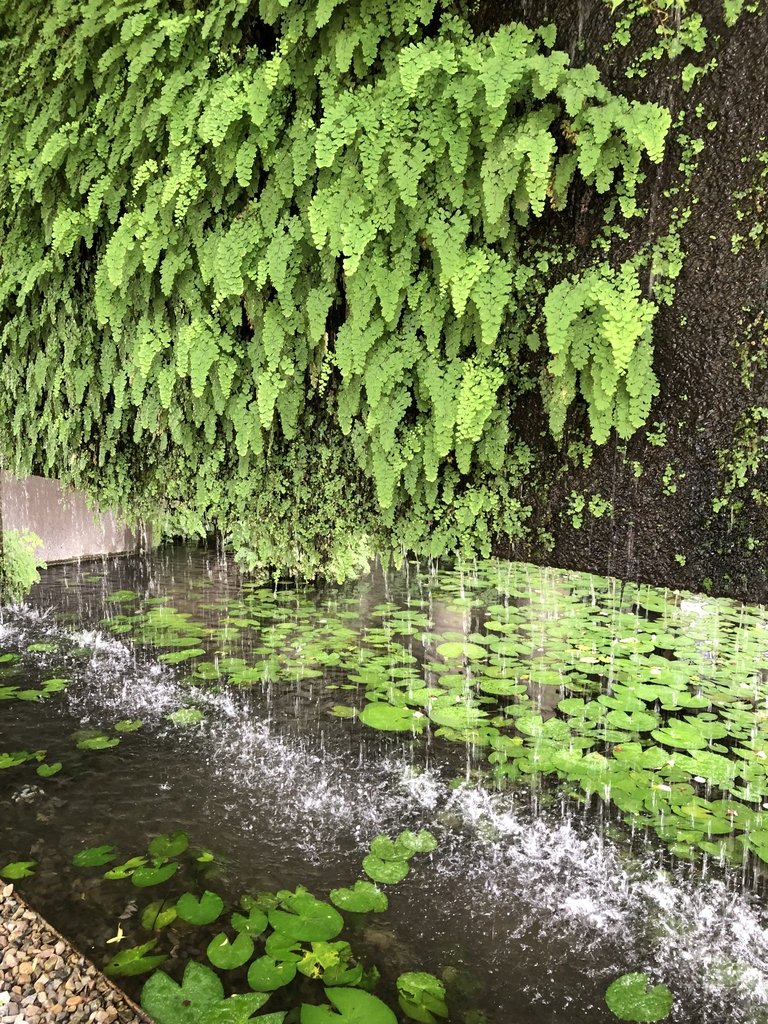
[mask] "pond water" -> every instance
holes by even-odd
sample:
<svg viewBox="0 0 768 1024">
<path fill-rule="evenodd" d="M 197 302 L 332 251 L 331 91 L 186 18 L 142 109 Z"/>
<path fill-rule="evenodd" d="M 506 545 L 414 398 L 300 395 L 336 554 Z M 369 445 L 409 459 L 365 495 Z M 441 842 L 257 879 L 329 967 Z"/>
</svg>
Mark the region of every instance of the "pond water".
<svg viewBox="0 0 768 1024">
<path fill-rule="evenodd" d="M 445 983 L 448 1020 L 460 1024 L 599 1024 L 617 1019 L 604 1003 L 605 990 L 619 975 L 641 971 L 673 991 L 672 1024 L 764 1024 L 768 1019 L 768 686 L 768 614 L 761 608 L 525 565 L 489 562 L 454 569 L 407 565 L 397 573 L 375 573 L 356 585 L 315 590 L 251 583 L 214 552 L 173 546 L 144 557 L 50 568 L 24 608 L 4 609 L 0 619 L 0 866 L 34 861 L 17 885 L 38 910 L 102 966 L 119 952 L 152 941 L 173 977 L 190 956 L 205 962 L 207 944 L 227 919 L 196 928 L 177 919 L 154 931 L 145 908 L 170 909 L 183 892 L 215 891 L 232 910 L 243 895 L 306 887 L 320 899 L 367 876 L 361 866 L 376 836 L 429 829 L 436 849 L 414 855 L 404 881 L 381 885 L 390 903 L 384 912 L 345 914 L 345 938 L 361 963 L 382 973 L 374 992 L 397 1010 L 397 977 L 404 971 L 429 971 Z M 190 847 L 169 857 L 174 873 L 163 885 L 103 877 L 164 833 L 187 834 Z M 321 1000 L 323 986 L 301 974 L 273 995 L 264 1012 Z M 102 844 L 116 848 L 102 866 L 77 867 L 72 857 Z M 247 992 L 246 966 L 223 972 L 228 991 Z M 119 979 L 137 997 L 145 974 Z"/>
</svg>

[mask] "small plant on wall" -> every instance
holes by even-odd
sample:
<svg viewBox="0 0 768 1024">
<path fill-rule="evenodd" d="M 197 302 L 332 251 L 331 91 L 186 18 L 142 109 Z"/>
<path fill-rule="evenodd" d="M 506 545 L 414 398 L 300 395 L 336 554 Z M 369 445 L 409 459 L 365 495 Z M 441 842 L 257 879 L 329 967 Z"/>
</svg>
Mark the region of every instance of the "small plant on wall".
<svg viewBox="0 0 768 1024">
<path fill-rule="evenodd" d="M 43 542 L 37 535 L 30 531 L 0 530 L 0 601 L 5 602 L 21 601 L 35 583 L 39 581 L 39 568 L 45 567 L 45 563 L 40 560 L 37 553 Z"/>
</svg>

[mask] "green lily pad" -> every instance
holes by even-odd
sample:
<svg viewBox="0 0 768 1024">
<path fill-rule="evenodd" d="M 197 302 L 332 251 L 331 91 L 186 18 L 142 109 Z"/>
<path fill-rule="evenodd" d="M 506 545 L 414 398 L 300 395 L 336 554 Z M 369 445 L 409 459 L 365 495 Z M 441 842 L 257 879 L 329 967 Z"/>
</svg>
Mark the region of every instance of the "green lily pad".
<svg viewBox="0 0 768 1024">
<path fill-rule="evenodd" d="M 102 866 L 116 859 L 117 852 L 114 846 L 106 844 L 82 850 L 73 856 L 72 862 L 75 867 L 93 867 Z"/>
<path fill-rule="evenodd" d="M 141 1005 L 157 1024 L 200 1024 L 201 1015 L 224 999 L 224 990 L 221 981 L 212 969 L 190 960 L 185 969 L 181 985 L 177 984 L 164 972 L 158 971 L 145 983 L 140 996 Z"/>
<path fill-rule="evenodd" d="M 673 995 L 665 985 L 658 985 L 649 988 L 650 977 L 643 973 L 629 973 L 615 980 L 608 988 L 605 995 L 605 1000 L 608 1007 L 620 1020 L 635 1022 L 654 1022 L 663 1020 L 671 1011 L 673 1003 Z"/>
<path fill-rule="evenodd" d="M 143 725 L 143 721 L 140 719 L 128 719 L 126 720 L 122 720 L 117 722 L 114 727 L 116 732 L 125 733 L 129 733 L 139 730 Z"/>
<path fill-rule="evenodd" d="M 370 882 L 360 880 L 351 888 L 339 888 L 331 890 L 329 898 L 340 910 L 355 913 L 382 912 L 386 910 L 388 905 L 388 899 L 385 893 L 380 890 Z"/>
<path fill-rule="evenodd" d="M 231 941 L 224 932 L 218 934 L 212 939 L 207 948 L 207 956 L 211 963 L 220 970 L 233 970 L 248 962 L 253 955 L 254 947 L 252 939 L 245 933 L 241 932 Z"/>
<path fill-rule="evenodd" d="M 269 994 L 257 993 L 245 994 L 233 995 L 205 1010 L 200 1018 L 200 1024 L 282 1024 L 287 1014 L 286 1010 L 253 1018 L 252 1014 L 269 999 Z"/>
<path fill-rule="evenodd" d="M 297 971 L 296 963 L 290 961 L 278 962 L 268 956 L 263 956 L 253 961 L 249 968 L 247 977 L 248 983 L 253 990 L 260 992 L 271 992 L 289 984 L 295 978 Z"/>
<path fill-rule="evenodd" d="M 472 660 L 478 660 L 487 657 L 488 652 L 485 647 L 475 643 L 467 642 L 447 642 L 437 646 L 436 650 L 439 655 L 447 660 L 454 660 L 464 658 Z"/>
<path fill-rule="evenodd" d="M 170 834 L 162 834 L 152 839 L 148 845 L 149 854 L 157 860 L 168 860 L 179 856 L 187 850 L 189 843 L 189 838 L 186 832 L 178 831 Z"/>
<path fill-rule="evenodd" d="M 270 925 L 277 931 L 289 938 L 301 941 L 326 941 L 336 937 L 343 928 L 343 918 L 331 905 L 315 898 L 312 894 L 299 887 L 295 893 L 285 892 L 280 894 L 282 908 L 269 911 L 268 917 Z"/>
<path fill-rule="evenodd" d="M 44 763 L 37 766 L 36 771 L 36 774 L 42 778 L 49 778 L 54 776 L 60 772 L 63 766 L 61 762 L 53 762 L 48 764 Z"/>
<path fill-rule="evenodd" d="M 366 874 L 374 881 L 386 884 L 396 884 L 403 880 L 409 873 L 409 865 L 407 859 L 389 859 L 385 860 L 371 853 L 363 859 L 362 866 Z"/>
<path fill-rule="evenodd" d="M 0 878 L 12 881 L 31 877 L 35 872 L 37 861 L 33 860 L 27 861 L 20 861 L 8 863 L 2 868 L 0 868 Z"/>
<path fill-rule="evenodd" d="M 153 931 L 159 931 L 173 922 L 177 917 L 176 906 L 168 905 L 167 901 L 157 900 L 151 903 L 142 911 L 141 920 L 142 927 L 146 930 Z"/>
<path fill-rule="evenodd" d="M 457 703 L 434 704 L 429 711 L 429 719 L 436 724 L 453 729 L 471 729 L 484 721 L 488 716 L 487 712 L 464 701 Z"/>
<path fill-rule="evenodd" d="M 422 1024 L 435 1024 L 438 1018 L 448 1017 L 448 1010 L 445 999 L 445 986 L 436 976 L 425 972 L 407 972 L 400 975 L 397 980 L 397 988 L 400 1007 L 408 1018 Z"/>
<path fill-rule="evenodd" d="M 89 737 L 82 739 L 77 742 L 77 748 L 84 750 L 103 750 L 113 748 L 120 743 L 120 737 L 109 737 L 105 735 L 96 735 L 98 736 Z"/>
<path fill-rule="evenodd" d="M 383 731 L 407 732 L 424 727 L 424 717 L 418 718 L 412 709 L 406 706 L 396 707 L 391 704 L 377 701 L 366 705 L 359 714 L 359 720 L 368 727 Z"/>
<path fill-rule="evenodd" d="M 147 955 L 157 944 L 157 940 L 153 939 L 144 944 L 121 951 L 112 958 L 104 968 L 104 973 L 110 977 L 133 977 L 154 970 L 167 959 L 166 954 Z"/>
<path fill-rule="evenodd" d="M 397 1019 L 394 1013 L 377 997 L 367 992 L 353 988 L 326 988 L 325 993 L 337 1012 L 327 1005 L 302 1005 L 300 1019 L 301 1024 L 397 1024 Z"/>
<path fill-rule="evenodd" d="M 264 932 L 268 925 L 268 921 L 266 913 L 257 907 L 251 907 L 247 915 L 234 913 L 231 918 L 231 925 L 235 931 L 250 935 L 258 935 Z"/>
<path fill-rule="evenodd" d="M 121 864 L 105 872 L 104 877 L 109 880 L 123 879 L 129 877 L 138 869 L 146 865 L 147 861 L 146 857 L 136 856 Z"/>
<path fill-rule="evenodd" d="M 131 879 L 134 886 L 141 888 L 149 887 L 163 883 L 168 880 L 177 872 L 179 865 L 176 863 L 170 863 L 159 866 L 138 867 L 131 873 Z"/>
<path fill-rule="evenodd" d="M 206 890 L 198 900 L 191 892 L 184 893 L 177 901 L 176 910 L 179 918 L 188 923 L 199 926 L 211 923 L 217 919 L 223 911 L 224 903 L 220 896 L 210 891 Z"/>
<path fill-rule="evenodd" d="M 197 724 L 205 719 L 203 712 L 195 708 L 182 708 L 165 716 L 166 719 L 174 724 L 182 727 Z"/>
<path fill-rule="evenodd" d="M 207 652 L 202 648 L 197 647 L 192 649 L 184 649 L 159 655 L 159 660 L 167 664 L 175 665 L 186 661 L 204 656 Z"/>
</svg>

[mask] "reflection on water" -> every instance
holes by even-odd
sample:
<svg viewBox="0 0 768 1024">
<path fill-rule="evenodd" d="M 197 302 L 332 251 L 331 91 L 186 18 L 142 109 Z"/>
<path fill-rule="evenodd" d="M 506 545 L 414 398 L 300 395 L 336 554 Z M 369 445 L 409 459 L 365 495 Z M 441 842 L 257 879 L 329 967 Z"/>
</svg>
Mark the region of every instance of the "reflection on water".
<svg viewBox="0 0 768 1024">
<path fill-rule="evenodd" d="M 663 729 L 710 729 L 701 749 L 726 761 L 761 738 L 743 716 L 761 706 L 767 630 L 759 610 L 623 588 L 618 583 L 527 567 L 485 566 L 478 572 L 405 570 L 350 586 L 310 592 L 244 585 L 232 566 L 203 551 L 171 548 L 152 557 L 49 569 L 30 606 L 2 614 L 0 653 L 21 655 L 0 666 L 0 751 L 45 751 L 44 763 L 62 762 L 60 773 L 41 779 L 30 762 L 0 771 L 0 862 L 36 859 L 40 868 L 22 887 L 37 907 L 101 964 L 115 951 L 105 944 L 119 922 L 135 943 L 147 940 L 138 920 L 148 894 L 71 867 L 72 854 L 86 846 L 112 842 L 125 857 L 143 850 L 150 836 L 180 828 L 216 856 L 213 881 L 223 895 L 306 885 L 319 896 L 361 877 L 360 862 L 375 834 L 427 827 L 439 840 L 435 854 L 415 859 L 408 879 L 389 890 L 390 909 L 357 925 L 354 942 L 382 971 L 385 996 L 400 970 L 429 970 L 447 979 L 452 1020 L 520 1024 L 614 1021 L 602 1002 L 606 985 L 624 971 L 644 971 L 673 988 L 675 1024 L 758 1024 L 768 1011 L 768 917 L 764 904 L 759 821 L 743 825 L 737 859 L 712 822 L 720 820 L 710 808 L 723 793 L 702 776 L 659 776 L 660 801 L 678 788 L 685 811 L 670 838 L 667 804 L 643 803 L 613 775 L 616 797 L 585 781 L 584 764 L 643 754 L 635 728 L 650 714 L 662 739 L 641 741 L 675 758 L 689 756 Z M 373 699 L 413 714 L 413 730 L 380 733 L 347 716 Z M 723 815 L 749 798 L 759 814 L 760 780 L 751 762 L 734 778 Z M 108 750 L 78 748 L 82 736 L 116 736 L 115 722 L 142 722 Z M 69 686 L 38 701 L 31 698 L 50 678 L 67 678 Z M 597 694 L 609 697 L 593 722 L 565 700 L 597 707 Z M 202 714 L 187 727 L 168 717 L 184 707 Z M 578 767 L 568 776 L 557 751 L 565 745 Z M 726 653 L 736 681 L 724 683 L 717 675 Z M 711 822 L 702 834 L 686 819 L 693 815 Z M 652 684 L 660 691 L 639 704 L 637 694 Z M 516 736 L 522 752 L 498 736 Z M 470 645 L 457 656 L 448 645 Z M 713 727 L 727 720 L 727 736 Z"/>
</svg>

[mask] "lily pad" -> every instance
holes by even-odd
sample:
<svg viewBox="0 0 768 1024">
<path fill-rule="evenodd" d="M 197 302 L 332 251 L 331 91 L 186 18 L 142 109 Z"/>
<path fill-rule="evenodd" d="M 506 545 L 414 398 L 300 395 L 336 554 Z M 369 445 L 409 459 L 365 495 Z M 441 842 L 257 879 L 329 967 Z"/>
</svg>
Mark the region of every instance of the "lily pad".
<svg viewBox="0 0 768 1024">
<path fill-rule="evenodd" d="M 105 735 L 96 735 L 98 736 L 89 737 L 82 739 L 77 742 L 77 748 L 85 750 L 101 750 L 113 748 L 120 743 L 120 737 L 109 737 Z"/>
<path fill-rule="evenodd" d="M 158 971 L 146 982 L 141 993 L 141 1005 L 157 1024 L 199 1024 L 202 1014 L 223 1000 L 225 992 L 221 981 L 212 969 L 190 960 L 185 969 L 181 985 L 177 984 L 164 972 Z"/>
<path fill-rule="evenodd" d="M 635 1022 L 654 1022 L 663 1020 L 671 1011 L 673 1003 L 673 996 L 670 990 L 664 985 L 649 987 L 650 979 L 645 973 L 628 973 L 615 980 L 608 988 L 605 995 L 605 1001 L 612 1013 L 621 1020 Z"/>
<path fill-rule="evenodd" d="M 122 720 L 117 722 L 114 727 L 116 732 L 123 733 L 129 733 L 139 730 L 143 725 L 143 721 L 140 719 L 128 719 L 126 720 Z"/>
<path fill-rule="evenodd" d="M 400 975 L 397 980 L 397 987 L 400 1007 L 408 1018 L 423 1024 L 435 1024 L 438 1018 L 448 1017 L 448 1010 L 445 999 L 445 986 L 436 976 L 425 972 L 407 972 Z"/>
<path fill-rule="evenodd" d="M 406 706 L 396 707 L 391 704 L 377 701 L 366 705 L 359 714 L 359 720 L 364 724 L 372 728 L 383 731 L 405 732 L 423 728 L 424 724 L 423 716 L 418 717 L 416 712 Z"/>
<path fill-rule="evenodd" d="M 169 863 L 157 867 L 153 866 L 139 867 L 131 873 L 131 879 L 134 886 L 141 888 L 149 887 L 163 883 L 171 878 L 177 872 L 179 865 L 176 863 Z"/>
<path fill-rule="evenodd" d="M 300 1024 L 397 1024 L 397 1019 L 394 1013 L 377 997 L 367 992 L 353 988 L 326 988 L 325 994 L 336 1009 L 336 1013 L 330 1006 L 324 1005 L 317 1006 L 306 1004 L 301 1006 Z"/>
<path fill-rule="evenodd" d="M 247 978 L 251 988 L 259 992 L 271 992 L 289 984 L 295 978 L 297 971 L 296 963 L 291 961 L 279 962 L 268 956 L 263 956 L 253 961 L 249 968 Z"/>
<path fill-rule="evenodd" d="M 385 860 L 371 853 L 363 859 L 362 866 L 366 874 L 374 881 L 386 884 L 396 884 L 403 880 L 409 873 L 409 865 L 407 859 L 389 859 Z"/>
<path fill-rule="evenodd" d="M 117 852 L 114 846 L 106 844 L 82 850 L 73 856 L 72 862 L 75 867 L 93 867 L 102 866 L 116 859 Z"/>
<path fill-rule="evenodd" d="M 253 955 L 254 947 L 252 939 L 245 933 L 238 933 L 234 939 L 230 941 L 229 937 L 223 932 L 218 934 L 212 939 L 207 948 L 207 956 L 211 963 L 220 970 L 233 970 L 248 962 Z"/>
<path fill-rule="evenodd" d="M 165 716 L 166 719 L 174 724 L 182 727 L 197 724 L 205 719 L 203 712 L 195 708 L 182 708 Z"/>
<path fill-rule="evenodd" d="M 148 850 L 151 856 L 157 860 L 168 860 L 179 856 L 187 850 L 189 843 L 189 838 L 186 832 L 182 831 L 177 831 L 170 834 L 162 834 L 152 839 L 148 845 Z"/>
<path fill-rule="evenodd" d="M 286 892 L 281 894 L 281 904 L 285 909 L 271 910 L 268 915 L 270 925 L 277 931 L 289 938 L 301 941 L 326 941 L 336 937 L 343 928 L 343 918 L 331 905 L 315 898 L 311 893 L 299 887 L 295 893 Z"/>
<path fill-rule="evenodd" d="M 141 922 L 143 929 L 151 931 L 158 931 L 169 925 L 177 918 L 177 914 L 175 906 L 167 904 L 167 901 L 157 900 L 149 904 L 143 911 L 141 917 Z"/>
<path fill-rule="evenodd" d="M 238 932 L 250 935 L 258 935 L 264 932 L 268 925 L 268 920 L 265 912 L 256 907 L 252 907 L 247 916 L 239 913 L 234 913 L 231 918 L 231 924 L 234 930 Z"/>
<path fill-rule="evenodd" d="M 219 917 L 224 908 L 224 903 L 220 896 L 210 891 L 206 890 L 198 900 L 191 892 L 184 893 L 176 902 L 176 911 L 179 918 L 188 923 L 199 926 L 211 923 Z"/>
<path fill-rule="evenodd" d="M 388 905 L 388 897 L 376 886 L 370 882 L 360 880 L 351 888 L 339 888 L 331 890 L 329 898 L 340 910 L 355 913 L 382 912 L 386 910 Z"/>
<path fill-rule="evenodd" d="M 144 944 L 121 951 L 112 958 L 104 968 L 104 973 L 110 977 L 133 977 L 154 970 L 167 959 L 166 954 L 147 955 L 157 944 L 157 940 L 153 939 Z"/>
<path fill-rule="evenodd" d="M 0 878 L 13 881 L 31 877 L 35 872 L 37 861 L 33 860 L 27 861 L 20 861 L 8 863 L 2 868 L 0 868 Z"/>
<path fill-rule="evenodd" d="M 483 647 L 478 644 L 469 642 L 447 642 L 437 646 L 436 650 L 439 655 L 447 660 L 454 660 L 464 658 L 471 660 L 478 660 L 487 657 L 488 651 Z"/>
</svg>

